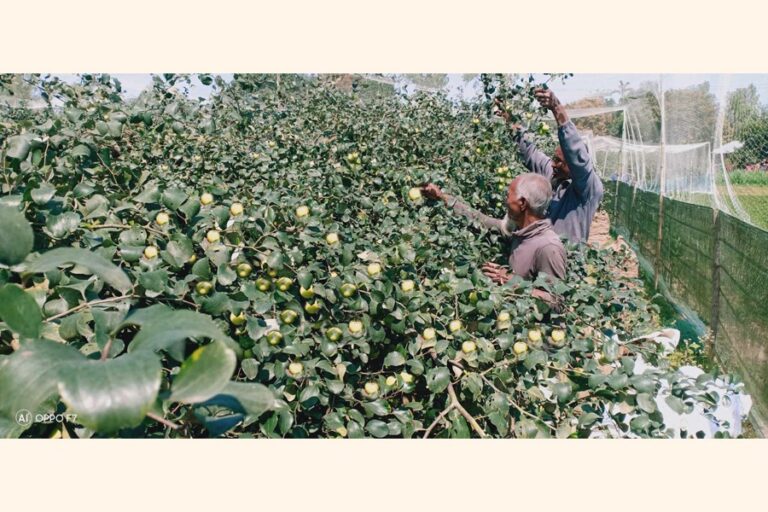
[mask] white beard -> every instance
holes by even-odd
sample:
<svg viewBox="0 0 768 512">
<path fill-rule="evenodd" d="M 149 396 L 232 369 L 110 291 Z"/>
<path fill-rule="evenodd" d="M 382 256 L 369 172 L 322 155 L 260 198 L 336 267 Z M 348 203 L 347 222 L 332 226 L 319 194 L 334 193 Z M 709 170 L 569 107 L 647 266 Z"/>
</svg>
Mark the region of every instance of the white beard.
<svg viewBox="0 0 768 512">
<path fill-rule="evenodd" d="M 509 236 L 518 229 L 516 224 L 514 220 L 510 217 L 508 211 L 502 220 L 502 229 L 505 235 Z"/>
</svg>

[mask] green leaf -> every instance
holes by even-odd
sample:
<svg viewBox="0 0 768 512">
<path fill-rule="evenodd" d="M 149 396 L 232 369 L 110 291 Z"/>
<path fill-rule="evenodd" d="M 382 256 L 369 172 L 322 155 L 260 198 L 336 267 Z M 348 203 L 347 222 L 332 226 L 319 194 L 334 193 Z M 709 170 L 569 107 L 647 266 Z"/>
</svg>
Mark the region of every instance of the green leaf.
<svg viewBox="0 0 768 512">
<path fill-rule="evenodd" d="M 405 359 L 399 352 L 393 351 L 386 356 L 384 360 L 384 366 L 401 366 L 406 363 Z"/>
<path fill-rule="evenodd" d="M 234 411 L 244 413 L 249 415 L 258 416 L 268 411 L 275 409 L 275 398 L 269 388 L 261 384 L 255 383 L 245 383 L 229 381 L 225 385 L 216 395 L 205 401 L 202 405 L 219 405 L 224 406 Z"/>
<path fill-rule="evenodd" d="M 362 404 L 364 408 L 369 415 L 384 416 L 389 415 L 389 407 L 386 401 L 380 399 Z"/>
<path fill-rule="evenodd" d="M 685 405 L 683 401 L 679 398 L 675 396 L 671 395 L 665 398 L 666 403 L 672 410 L 678 414 L 683 414 L 685 411 Z"/>
<path fill-rule="evenodd" d="M 17 413 L 24 410 L 29 411 L 34 415 L 50 412 L 54 409 L 55 403 L 44 405 L 58 394 L 58 387 L 62 370 L 77 362 L 83 361 L 84 357 L 74 347 L 47 340 L 38 340 L 24 345 L 11 355 L 0 357 L 0 418 L 5 418 L 14 423 L 15 427 L 8 432 L 8 437 L 16 437 L 30 426 L 16 424 L 15 418 Z"/>
<path fill-rule="evenodd" d="M 45 253 L 28 264 L 27 271 L 34 273 L 48 272 L 66 264 L 76 264 L 89 270 L 114 288 L 124 293 L 130 290 L 133 286 L 127 275 L 119 268 L 98 254 L 84 249 L 72 248 L 58 248 Z"/>
<path fill-rule="evenodd" d="M 165 350 L 176 342 L 185 340 L 189 338 L 208 338 L 223 342 L 237 353 L 242 353 L 239 345 L 221 331 L 218 325 L 208 316 L 193 311 L 183 310 L 172 310 L 168 307 L 153 309 L 147 307 L 142 315 L 131 314 L 123 324 L 136 324 L 138 319 L 141 323 L 141 329 L 128 346 L 128 351 L 143 350 L 152 351 Z"/>
<path fill-rule="evenodd" d="M 34 298 L 28 293 L 18 286 L 11 284 L 6 284 L 0 290 L 0 319 L 7 323 L 9 327 L 23 337 L 30 338 L 35 338 L 39 336 L 42 323 L 42 314 L 40 308 Z"/>
<path fill-rule="evenodd" d="M 179 372 L 173 382 L 172 388 L 171 401 L 186 403 L 195 403 L 207 400 L 222 391 L 234 372 L 237 362 L 236 353 L 218 340 L 210 344 L 196 349 L 188 359 L 183 363 Z"/>
<path fill-rule="evenodd" d="M 161 200 L 164 206 L 171 210 L 175 210 L 179 208 L 184 202 L 187 198 L 187 194 L 182 189 L 178 188 L 171 188 L 165 190 L 162 194 Z"/>
<path fill-rule="evenodd" d="M 76 231 L 79 227 L 81 216 L 74 212 L 66 212 L 60 215 L 50 215 L 46 222 L 46 227 L 51 236 L 55 238 L 60 239 L 65 237 Z"/>
<path fill-rule="evenodd" d="M 164 291 L 167 285 L 169 277 L 167 271 L 163 270 L 157 270 L 155 271 L 140 273 L 138 280 L 139 284 L 147 290 L 154 292 L 160 293 Z"/>
<path fill-rule="evenodd" d="M 366 430 L 372 435 L 377 438 L 382 438 L 386 437 L 389 433 L 389 429 L 386 423 L 382 421 L 378 420 L 370 420 L 366 425 Z"/>
<path fill-rule="evenodd" d="M 636 398 L 638 406 L 645 412 L 649 414 L 654 413 L 657 409 L 656 403 L 652 396 L 646 393 L 639 393 Z"/>
<path fill-rule="evenodd" d="M 76 422 L 94 431 L 113 432 L 123 428 L 135 427 L 140 424 L 155 401 L 161 382 L 161 366 L 157 357 L 148 353 L 136 353 L 102 361 L 85 360 L 80 363 L 63 369 L 59 389 L 62 401 L 67 404 L 69 412 L 77 415 Z"/>
<path fill-rule="evenodd" d="M 38 205 L 45 205 L 52 199 L 56 192 L 56 188 L 49 183 L 41 183 L 38 187 L 32 190 L 30 194 L 33 201 Z"/>
<path fill-rule="evenodd" d="M 20 161 L 25 160 L 27 157 L 31 148 L 31 138 L 29 134 L 23 134 L 14 136 L 8 138 L 8 149 L 6 153 L 7 157 Z"/>
<path fill-rule="evenodd" d="M 237 274 L 227 263 L 223 263 L 218 266 L 217 273 L 217 282 L 223 286 L 229 286 L 237 280 Z"/>
<path fill-rule="evenodd" d="M 13 265 L 20 263 L 32 251 L 34 239 L 32 228 L 24 215 L 15 208 L 6 206 L 0 206 L 0 264 Z"/>
<path fill-rule="evenodd" d="M 193 245 L 190 239 L 183 235 L 176 234 L 172 237 L 170 242 L 166 246 L 165 250 L 162 254 L 163 259 L 177 269 L 185 266 L 194 253 Z"/>
<path fill-rule="evenodd" d="M 426 375 L 427 388 L 434 393 L 439 393 L 445 390 L 448 386 L 450 382 L 450 373 L 448 369 L 444 367 L 430 369 Z"/>
<path fill-rule="evenodd" d="M 589 412 L 579 417 L 578 423 L 580 428 L 587 427 L 591 425 L 601 417 L 593 412 Z"/>
</svg>

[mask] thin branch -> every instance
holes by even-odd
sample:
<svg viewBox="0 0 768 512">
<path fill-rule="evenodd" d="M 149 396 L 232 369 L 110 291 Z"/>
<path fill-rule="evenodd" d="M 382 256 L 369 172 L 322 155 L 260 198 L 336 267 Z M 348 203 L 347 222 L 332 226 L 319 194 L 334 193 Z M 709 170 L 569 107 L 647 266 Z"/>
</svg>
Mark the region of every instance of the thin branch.
<svg viewBox="0 0 768 512">
<path fill-rule="evenodd" d="M 448 392 L 453 404 L 465 418 L 473 429 L 481 438 L 487 438 L 487 435 L 477 422 L 474 417 L 469 414 L 463 406 L 459 402 L 452 384 L 448 384 Z"/>
<path fill-rule="evenodd" d="M 451 402 L 437 417 L 433 422 L 427 429 L 424 435 L 423 434 L 423 439 L 427 439 L 430 434 L 440 421 L 442 419 L 455 407 L 455 403 Z"/>
<path fill-rule="evenodd" d="M 96 305 L 101 304 L 120 301 L 126 299 L 134 297 L 133 293 L 125 295 L 87 302 L 74 307 L 62 313 L 53 316 L 46 319 L 46 321 L 52 321 L 58 319 L 85 308 Z"/>
<path fill-rule="evenodd" d="M 151 412 L 147 412 L 146 416 L 176 431 L 182 427 L 178 424 L 166 419 Z"/>
</svg>

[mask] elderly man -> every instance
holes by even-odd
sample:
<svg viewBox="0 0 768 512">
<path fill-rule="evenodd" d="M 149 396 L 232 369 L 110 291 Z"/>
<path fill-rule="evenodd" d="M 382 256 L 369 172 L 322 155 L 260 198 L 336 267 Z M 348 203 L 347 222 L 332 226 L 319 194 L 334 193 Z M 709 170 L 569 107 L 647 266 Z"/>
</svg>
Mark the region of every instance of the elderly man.
<svg viewBox="0 0 768 512">
<path fill-rule="evenodd" d="M 530 141 L 526 139 L 525 134 L 518 125 L 512 125 L 513 135 L 517 141 L 524 165 L 532 172 L 543 175 L 552 182 L 553 196 L 548 215 L 557 234 L 567 237 L 571 241 L 577 243 L 588 241 L 591 223 L 603 196 L 603 185 L 596 173 L 586 146 L 563 106 L 551 90 L 540 88 L 533 92 L 540 104 L 552 112 L 558 125 L 558 136 L 560 144 L 551 158 L 543 153 Z M 498 101 L 499 115 L 509 122 L 510 114 L 502 109 Z"/>
<path fill-rule="evenodd" d="M 550 181 L 538 174 L 528 173 L 516 177 L 509 186 L 507 197 L 507 213 L 503 219 L 496 219 L 483 214 L 473 209 L 457 198 L 447 194 L 434 184 L 427 184 L 422 189 L 425 196 L 443 201 L 456 212 L 478 222 L 487 228 L 498 231 L 503 235 L 512 239 L 509 261 L 509 270 L 492 262 L 483 265 L 483 273 L 499 284 L 504 284 L 515 274 L 527 280 L 533 280 L 542 272 L 560 279 L 565 278 L 566 264 L 566 254 L 562 243 L 557 234 L 553 231 L 551 221 L 545 217 L 552 195 L 552 191 Z M 550 302 L 554 302 L 552 296 L 535 289 L 534 295 Z"/>
</svg>

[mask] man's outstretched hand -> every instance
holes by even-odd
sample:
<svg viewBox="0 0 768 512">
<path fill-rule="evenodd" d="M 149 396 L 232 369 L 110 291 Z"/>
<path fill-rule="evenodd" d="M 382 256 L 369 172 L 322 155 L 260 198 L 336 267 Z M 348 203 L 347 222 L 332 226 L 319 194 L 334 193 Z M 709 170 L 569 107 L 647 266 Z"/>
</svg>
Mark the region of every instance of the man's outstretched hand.
<svg viewBox="0 0 768 512">
<path fill-rule="evenodd" d="M 445 194 L 440 188 L 440 187 L 432 183 L 427 184 L 422 186 L 421 189 L 423 195 L 430 199 L 440 200 L 444 200 Z"/>
<path fill-rule="evenodd" d="M 486 262 L 482 267 L 482 272 L 494 282 L 502 285 L 506 283 L 513 275 L 507 270 L 507 268 L 492 262 Z"/>
</svg>

